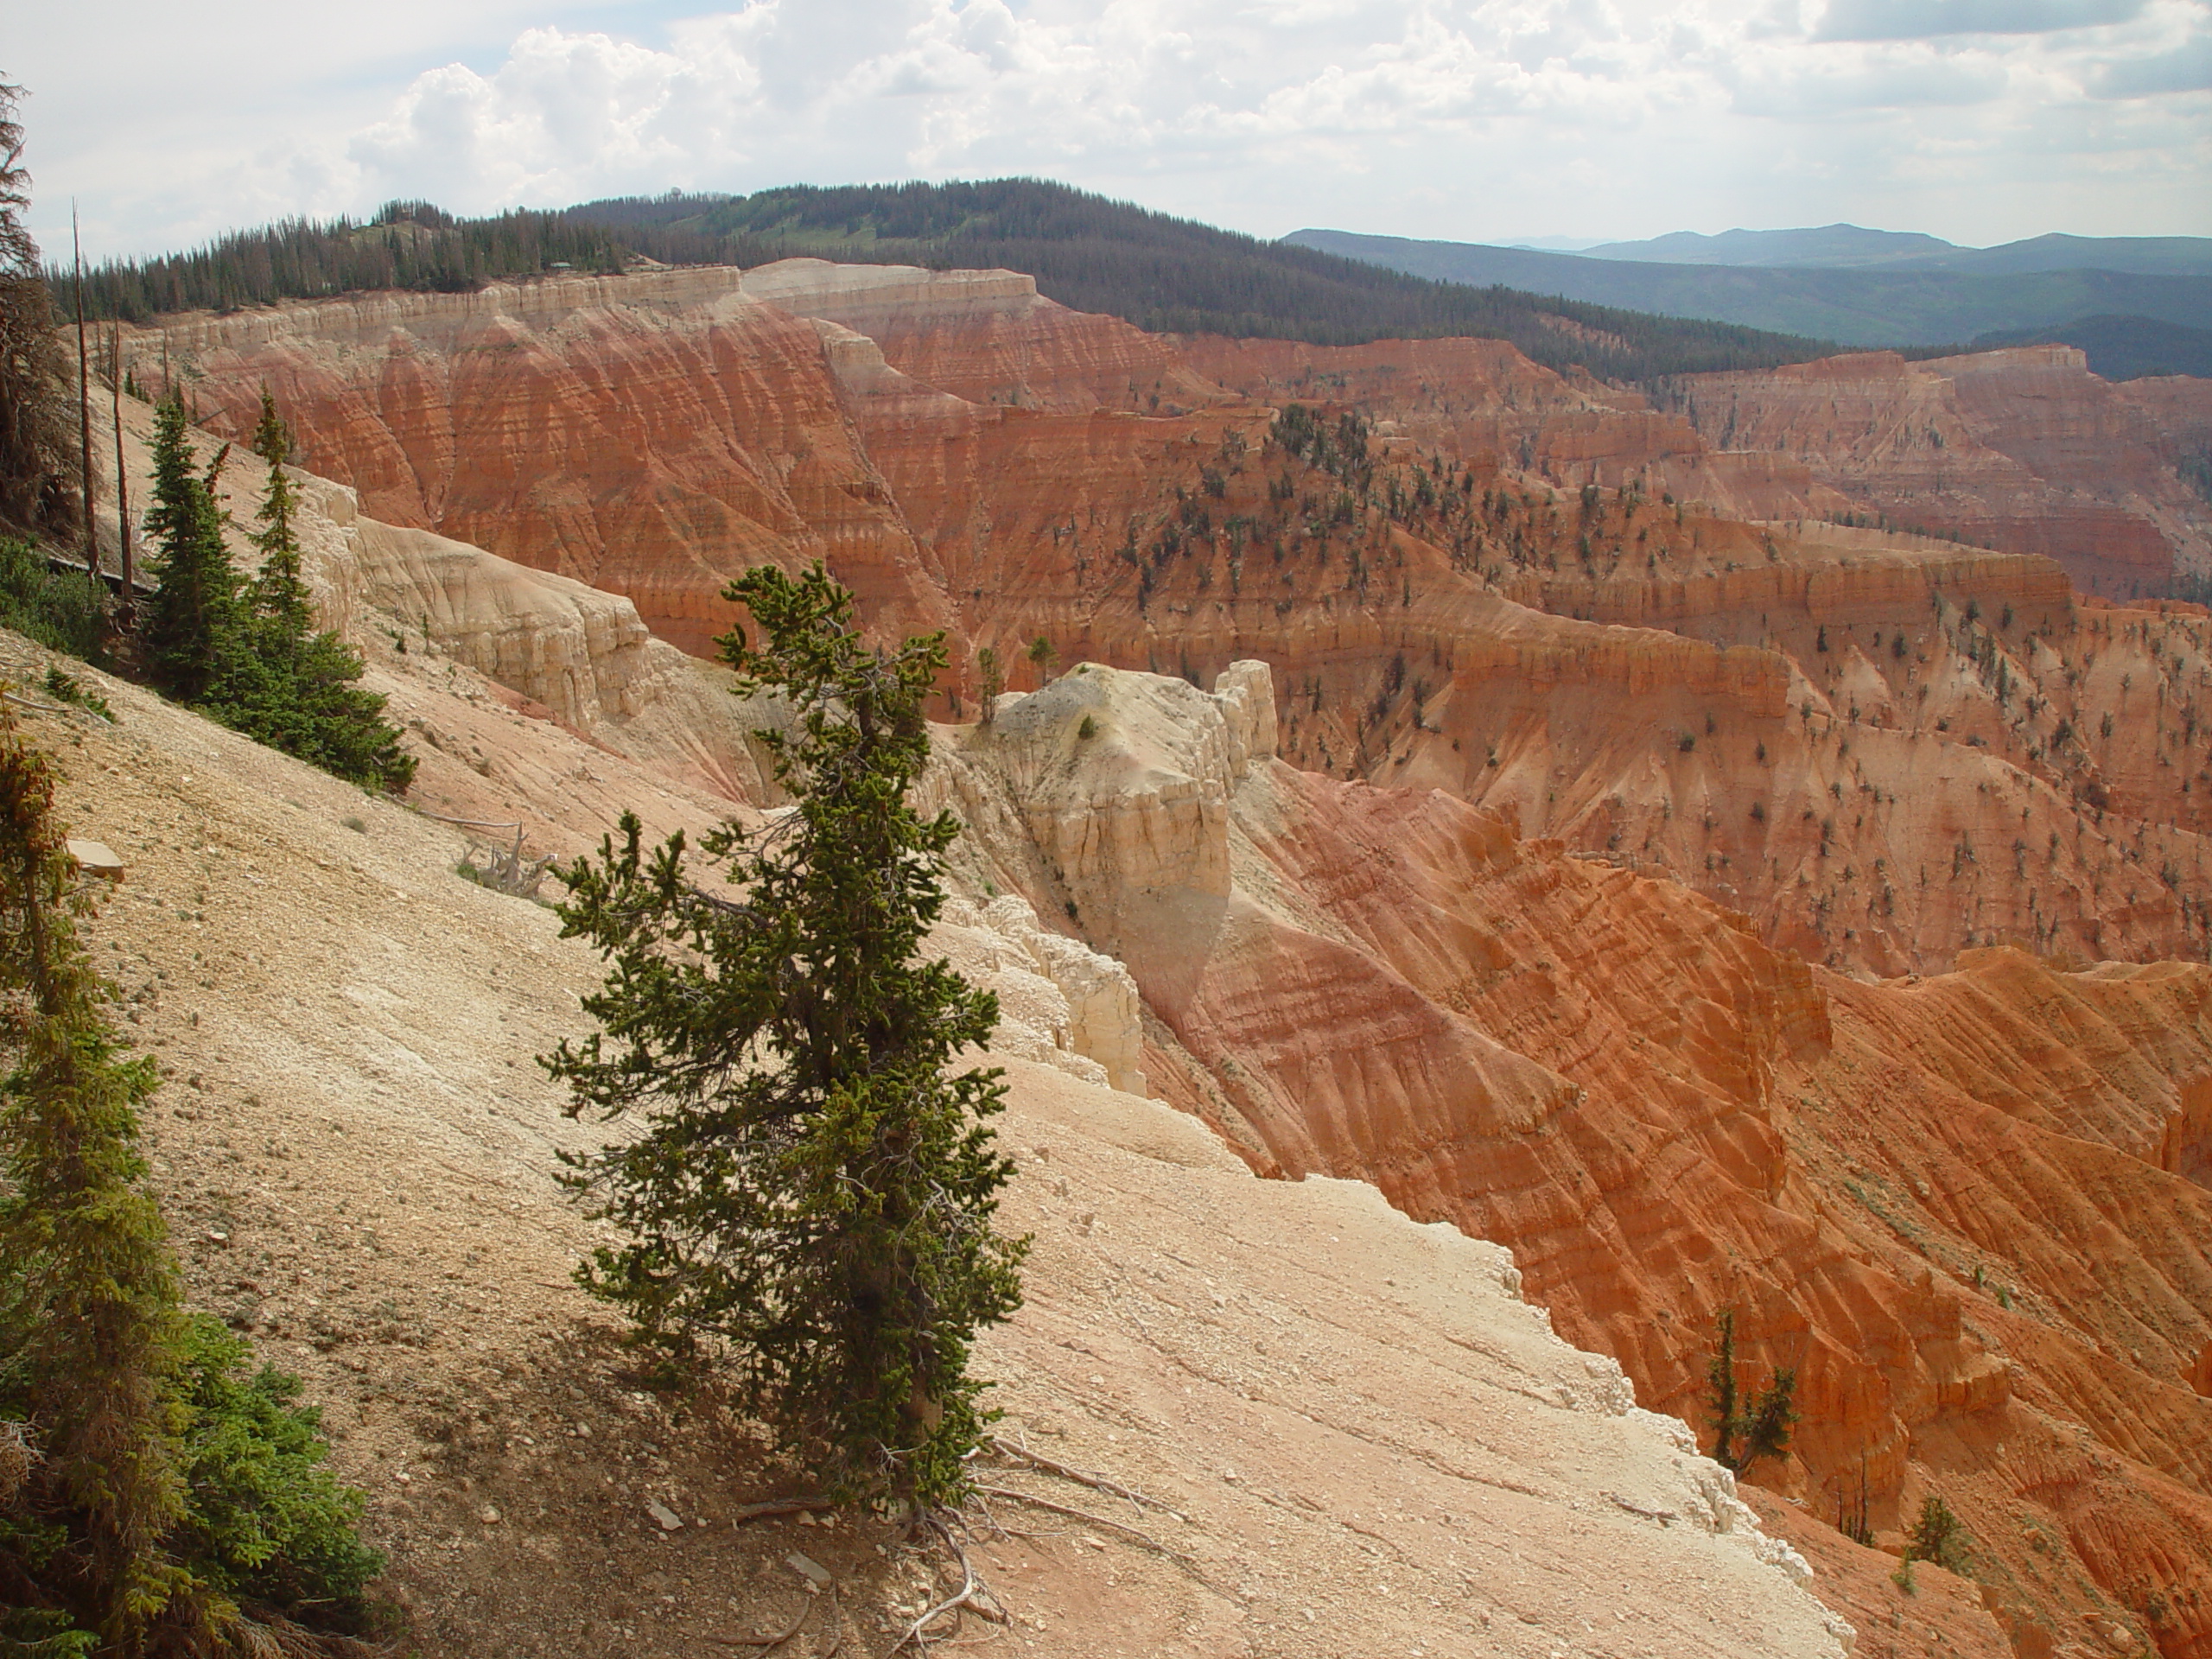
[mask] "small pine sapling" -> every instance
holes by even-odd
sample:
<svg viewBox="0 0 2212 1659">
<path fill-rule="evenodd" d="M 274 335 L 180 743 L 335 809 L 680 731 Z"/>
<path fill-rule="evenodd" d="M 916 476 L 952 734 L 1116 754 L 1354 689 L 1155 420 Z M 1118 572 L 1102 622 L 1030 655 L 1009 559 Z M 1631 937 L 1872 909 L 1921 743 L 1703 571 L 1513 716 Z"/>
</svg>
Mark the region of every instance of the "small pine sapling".
<svg viewBox="0 0 2212 1659">
<path fill-rule="evenodd" d="M 1966 1531 L 1942 1497 L 1931 1493 L 1926 1497 L 1909 1537 L 1907 1558 L 1924 1560 L 1961 1576 L 1967 1575 L 1970 1565 Z"/>
<path fill-rule="evenodd" d="M 1733 1473 L 1742 1475 L 1759 1459 L 1783 1456 L 1790 1447 L 1790 1430 L 1798 1419 L 1793 1403 L 1796 1376 L 1793 1367 L 1775 1367 L 1765 1387 L 1747 1402 L 1741 1395 L 1735 1379 L 1734 1338 L 1735 1313 L 1733 1308 L 1722 1310 L 1716 1319 L 1716 1350 L 1707 1369 L 1709 1418 L 1717 1435 L 1712 1457 Z"/>
</svg>

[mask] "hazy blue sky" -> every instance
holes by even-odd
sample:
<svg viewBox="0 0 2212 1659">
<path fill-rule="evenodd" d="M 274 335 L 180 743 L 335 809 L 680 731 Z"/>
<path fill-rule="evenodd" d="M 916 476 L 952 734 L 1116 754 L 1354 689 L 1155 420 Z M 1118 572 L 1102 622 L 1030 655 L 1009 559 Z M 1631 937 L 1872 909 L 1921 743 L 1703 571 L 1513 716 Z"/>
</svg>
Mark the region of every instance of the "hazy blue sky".
<svg viewBox="0 0 2212 1659">
<path fill-rule="evenodd" d="M 25 3 L 0 32 L 0 73 L 26 86 L 38 231 L 50 253 L 66 253 L 67 198 L 80 199 L 91 253 L 153 251 L 281 215 L 360 213 L 401 194 L 469 212 L 676 188 L 745 191 L 779 183 L 1039 174 L 1266 236 L 1309 225 L 1433 238 L 1607 237 L 1853 221 L 1983 244 L 2058 229 L 2089 234 L 2212 233 L 2212 0 L 754 0 L 717 11 L 653 0 L 387 0 L 348 6 L 269 0 Z"/>
</svg>

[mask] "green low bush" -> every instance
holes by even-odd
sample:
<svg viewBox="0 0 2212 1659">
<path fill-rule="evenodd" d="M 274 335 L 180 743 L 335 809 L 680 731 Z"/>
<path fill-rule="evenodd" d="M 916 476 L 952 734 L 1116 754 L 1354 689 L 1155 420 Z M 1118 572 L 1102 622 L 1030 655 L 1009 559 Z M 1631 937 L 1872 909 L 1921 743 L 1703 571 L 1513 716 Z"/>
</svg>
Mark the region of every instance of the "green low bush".
<svg viewBox="0 0 2212 1659">
<path fill-rule="evenodd" d="M 49 572 L 43 555 L 29 540 L 0 536 L 0 624 L 53 650 L 105 666 L 111 601 L 104 586 L 95 586 L 80 575 Z"/>
<path fill-rule="evenodd" d="M 187 1517 L 175 1541 L 180 1555 L 196 1577 L 239 1602 L 296 1615 L 313 1604 L 320 1623 L 359 1620 L 363 1587 L 383 1568 L 383 1557 L 358 1537 L 363 1494 L 340 1484 L 327 1466 L 319 1408 L 300 1405 L 301 1380 L 265 1363 L 253 1370 L 251 1348 L 211 1316 L 198 1313 L 187 1321 L 181 1397 L 189 1419 L 181 1437 Z"/>
</svg>

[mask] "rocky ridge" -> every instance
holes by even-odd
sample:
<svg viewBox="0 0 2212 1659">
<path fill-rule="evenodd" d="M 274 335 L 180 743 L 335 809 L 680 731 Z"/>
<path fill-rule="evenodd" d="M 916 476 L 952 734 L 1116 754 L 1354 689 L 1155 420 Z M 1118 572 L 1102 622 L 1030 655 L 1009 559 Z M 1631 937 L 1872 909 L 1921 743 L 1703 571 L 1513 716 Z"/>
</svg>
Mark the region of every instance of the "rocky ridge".
<svg viewBox="0 0 2212 1659">
<path fill-rule="evenodd" d="M 2055 345 L 2027 346 L 1911 363 L 1893 353 L 1866 353 L 1758 373 L 1687 376 L 1674 394 L 1687 419 L 1717 448 L 1790 454 L 1859 512 L 2005 550 L 2051 556 L 2083 590 L 2122 598 L 2163 591 L 2174 571 L 2198 576 L 2212 569 L 2212 508 L 2177 477 L 2155 393 L 2094 377 L 2079 349 Z"/>
<path fill-rule="evenodd" d="M 1443 793 L 1341 784 L 1272 761 L 1247 722 L 1257 665 L 1244 665 L 1211 696 L 1180 682 L 1086 664 L 963 734 L 955 765 L 998 781 L 1031 846 L 994 868 L 1127 962 L 1157 1022 L 1150 1076 L 1267 1174 L 1369 1179 L 1408 1214 L 1505 1242 L 1568 1331 L 1621 1359 L 1645 1402 L 1694 1416 L 1717 1310 L 1733 1306 L 1751 1349 L 1798 1371 L 1804 1417 L 1791 1466 L 1761 1478 L 1831 1520 L 1865 1488 L 1878 1527 L 1902 1528 L 1933 1491 L 1967 1519 L 1987 1596 L 2027 1647 L 2129 1605 L 2163 1654 L 2198 1652 L 2212 1535 L 2212 1408 L 2190 1382 L 2212 1329 L 2202 1241 L 2212 1237 L 2212 1199 L 2186 1178 L 2212 1062 L 2212 969 L 2183 963 L 2062 972 L 2017 949 L 1974 952 L 1950 976 L 1874 987 L 1827 972 L 1760 944 L 1740 919 L 1674 887 L 1571 855 Z M 2078 1578 L 2071 1586 L 2036 1552 L 2058 1536 Z"/>
</svg>

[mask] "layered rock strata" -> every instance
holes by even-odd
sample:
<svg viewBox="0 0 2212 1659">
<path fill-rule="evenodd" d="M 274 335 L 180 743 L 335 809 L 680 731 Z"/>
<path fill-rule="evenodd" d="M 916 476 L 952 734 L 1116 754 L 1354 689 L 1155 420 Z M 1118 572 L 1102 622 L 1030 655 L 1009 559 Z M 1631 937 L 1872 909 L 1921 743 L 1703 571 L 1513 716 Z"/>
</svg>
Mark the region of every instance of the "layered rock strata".
<svg viewBox="0 0 2212 1659">
<path fill-rule="evenodd" d="M 1790 454 L 1866 515 L 2007 550 L 2055 557 L 2083 589 L 2122 597 L 2164 592 L 2175 572 L 2200 575 L 2212 566 L 2212 507 L 2177 476 L 2158 394 L 2109 384 L 2089 373 L 2080 350 L 2054 344 L 1910 363 L 1894 353 L 1867 353 L 1764 372 L 1685 377 L 1672 391 L 1680 410 L 1715 449 Z"/>
<path fill-rule="evenodd" d="M 1796 1461 L 1759 1475 L 1828 1517 L 1864 1474 L 1885 1535 L 1940 1492 L 1989 1553 L 1991 1592 L 2025 1649 L 2098 1619 L 2189 1653 L 2206 1560 L 2204 1211 L 2196 1185 L 2208 1063 L 2203 969 L 2177 965 L 2067 969 L 2015 950 L 1975 950 L 1951 975 L 1871 986 L 1808 965 L 1751 922 L 1673 884 L 1583 856 L 1435 787 L 1383 787 L 1294 771 L 1271 756 L 1328 727 L 1340 689 L 1404 619 L 1376 604 L 1345 607 L 1322 705 L 1246 660 L 1201 690 L 1187 681 L 1085 664 L 944 736 L 922 804 L 951 805 L 970 826 L 955 857 L 968 893 L 940 946 L 1001 986 L 1012 1050 L 1065 1074 L 1153 1089 L 1204 1118 L 1262 1171 L 1369 1179 L 1408 1214 L 1510 1240 L 1567 1331 L 1618 1357 L 1644 1402 L 1694 1415 L 1713 1313 L 1738 1308 L 1747 1367 L 1799 1365 L 1806 1419 Z M 1447 524 L 1416 515 L 1372 546 L 1481 602 L 1495 683 L 1612 688 L 1680 758 L 1710 754 L 1723 740 L 1660 701 L 1673 686 L 1802 728 L 1799 662 L 1847 655 L 1866 696 L 1891 655 L 1887 606 L 1922 607 L 1980 679 L 2017 657 L 2055 696 L 2076 671 L 2136 677 L 2114 694 L 2182 707 L 2193 663 L 2186 617 L 2091 607 L 2068 617 L 2047 565 L 1844 532 L 1813 547 L 1691 516 L 1644 543 L 1684 597 L 1673 632 L 1549 614 L 1505 596 L 1512 583 L 1584 584 L 1563 608 L 1626 601 L 1644 506 L 1606 498 L 1586 522 L 1565 503 L 1522 502 L 1459 553 Z M 531 821 L 532 848 L 577 851 L 625 804 L 658 831 L 696 823 L 704 788 L 766 800 L 739 760 L 754 712 L 734 707 L 717 671 L 638 644 L 621 602 L 422 535 L 345 522 L 348 497 L 308 483 L 315 570 L 424 747 L 424 804 L 455 818 Z M 1419 699 L 1409 672 L 1377 729 L 1452 754 L 1435 687 Z M 1718 593 L 1815 633 L 1786 650 L 1730 642 L 1751 620 Z M 1230 458 L 1227 428 L 1185 463 L 1224 466 L 1223 512 L 1268 472 Z M 1199 590 L 1197 552 L 1170 556 L 1145 618 Z M 726 766 L 714 779 L 658 734 L 692 720 Z M 564 700 L 570 715 L 484 677 L 468 652 Z M 1433 626 L 1450 612 L 1417 594 L 1413 620 Z M 1339 526 L 1326 557 L 1344 573 L 1351 547 Z"/>
<path fill-rule="evenodd" d="M 1039 300 L 1027 277 L 791 262 L 756 270 L 556 279 L 468 296 L 385 296 L 175 323 L 136 342 L 143 378 L 188 366 L 216 420 L 243 430 L 265 379 L 297 419 L 309 458 L 357 486 L 368 516 L 466 537 L 627 596 L 647 627 L 699 654 L 734 617 L 719 589 L 753 560 L 828 557 L 880 630 L 950 629 L 955 658 L 941 712 L 973 717 L 986 646 L 1019 688 L 1036 683 L 1027 649 L 1205 679 L 1243 656 L 1274 663 L 1286 754 L 1332 774 L 1442 787 L 1579 849 L 1678 878 L 1754 918 L 1763 938 L 1838 968 L 1889 974 L 1934 969 L 1999 939 L 2086 957 L 2199 954 L 2209 939 L 2201 888 L 2211 728 L 2201 620 L 2180 612 L 2075 610 L 2060 565 L 1933 538 L 1826 524 L 1817 457 L 1847 458 L 1853 478 L 1980 479 L 2048 528 L 2054 491 L 2183 524 L 2176 472 L 2186 434 L 2146 444 L 2190 404 L 2185 385 L 2120 396 L 2056 348 L 1915 365 L 1877 353 L 1699 385 L 1677 410 L 1538 368 L 1498 341 L 1385 342 L 1354 348 L 1157 338 Z M 1325 434 L 1352 416 L 1358 453 L 1274 436 L 1275 409 L 1308 398 Z M 1740 488 L 1713 471 L 1730 454 L 1751 469 Z M 469 660 L 505 674 L 489 640 Z"/>
<path fill-rule="evenodd" d="M 586 1153 L 609 1129 L 570 1117 L 536 1057 L 584 1029 L 576 1003 L 604 967 L 547 909 L 461 879 L 459 833 L 264 749 L 132 686 L 87 671 L 118 718 L 31 709 L 10 718 L 63 760 L 62 813 L 112 842 L 130 871 L 84 935 L 132 997 L 118 1021 L 166 1078 L 145 1108 L 149 1153 L 190 1299 L 250 1337 L 258 1355 L 302 1376 L 390 1567 L 377 1586 L 414 1640 L 454 1656 L 712 1650 L 805 1611 L 810 1647 L 883 1648 L 927 1584 L 892 1522 L 864 1514 L 746 1519 L 741 1505 L 788 1493 L 790 1472 L 723 1412 L 641 1389 L 633 1358 L 569 1273 L 603 1234 L 557 1187 L 558 1153 Z M 970 1557 L 1013 1621 L 982 1631 L 1049 1659 L 1134 1659 L 1447 1646 L 1541 1659 L 1605 1626 L 1664 1659 L 1844 1659 L 1852 1631 L 1806 1593 L 1802 1558 L 1766 1531 L 1681 1426 L 1637 1408 L 1616 1364 L 1561 1342 L 1498 1247 L 1412 1223 L 1356 1183 L 1262 1184 L 1185 1116 L 1090 1080 L 1062 1052 L 1014 1058 L 1001 1144 L 1019 1162 L 1001 1222 L 1033 1238 L 1020 1313 L 977 1347 L 1007 1440 L 1162 1497 L 1134 1527 L 973 1541 Z M 607 827 L 593 798 L 548 783 L 565 768 L 599 771 L 663 828 L 705 826 L 731 806 L 543 720 L 523 721 L 482 775 L 432 750 L 425 783 L 500 791 L 486 807 L 567 810 L 545 833 L 588 842 Z M 1056 935 L 1039 958 L 1027 912 L 1006 900 L 975 906 L 939 936 L 1031 1028 L 1083 1027 L 1039 966 L 1081 946 Z M 411 721 L 494 734 L 470 670 L 378 632 L 370 683 Z M 982 1476 L 1081 1510 L 1097 1495 L 1009 1459 Z M 0 632 L 0 676 L 35 681 L 52 659 Z M 1392 1588 L 1373 1605 L 1347 1602 L 1341 1586 L 1362 1576 Z M 357 620 L 393 632 L 413 620 L 363 601 Z M 798 1553 L 836 1592 L 802 1592 Z"/>
<path fill-rule="evenodd" d="M 1831 1521 L 1865 1491 L 1877 1529 L 1901 1529 L 1936 1493 L 1966 1520 L 1989 1593 L 2029 1652 L 2101 1618 L 2172 1656 L 2205 1650 L 2212 1560 L 2212 1407 L 2189 1382 L 2212 1329 L 2212 1197 L 2174 1166 L 2197 1156 L 2196 1116 L 2212 1077 L 2212 969 L 2183 964 L 2061 971 L 2015 949 L 1974 952 L 1951 976 L 1875 987 L 1830 974 L 1761 944 L 1740 919 L 1665 882 L 1572 855 L 1442 793 L 1336 782 L 1274 762 L 1235 725 L 1257 676 L 1244 666 L 1216 690 L 1087 664 L 967 733 L 950 766 L 996 782 L 1027 834 L 995 868 L 1128 963 L 1159 1026 L 1149 1075 L 1268 1174 L 1370 1179 L 1408 1213 L 1507 1242 L 1567 1331 L 1619 1358 L 1647 1404 L 1696 1417 L 1717 1312 L 1734 1307 L 1747 1358 L 1796 1369 L 1802 1419 L 1790 1465 L 1762 1476 Z M 2039 1540 L 2059 1540 L 2074 1579 L 2050 1572 Z"/>
</svg>

